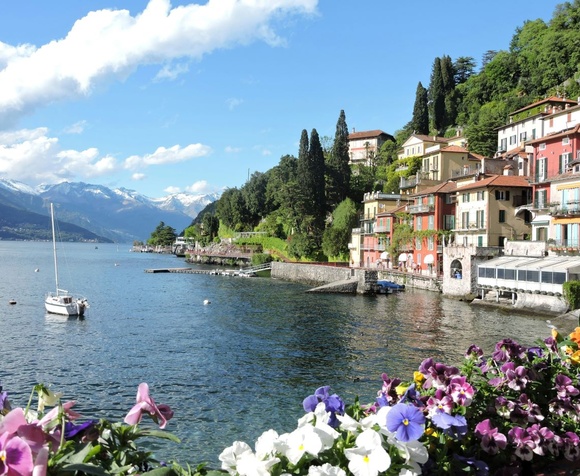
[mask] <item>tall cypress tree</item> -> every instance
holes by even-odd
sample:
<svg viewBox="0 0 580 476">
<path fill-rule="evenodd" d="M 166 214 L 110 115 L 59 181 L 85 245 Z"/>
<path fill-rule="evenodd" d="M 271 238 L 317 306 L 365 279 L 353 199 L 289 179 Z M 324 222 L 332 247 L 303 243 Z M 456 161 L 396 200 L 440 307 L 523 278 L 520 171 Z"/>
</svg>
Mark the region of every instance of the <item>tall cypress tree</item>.
<svg viewBox="0 0 580 476">
<path fill-rule="evenodd" d="M 412 129 L 418 134 L 422 134 L 424 135 L 429 133 L 429 121 L 428 98 L 428 93 L 426 88 L 424 88 L 421 82 L 419 82 L 416 91 L 416 95 L 413 112 L 412 125 Z"/>
<path fill-rule="evenodd" d="M 311 170 L 309 152 L 309 141 L 307 131 L 304 129 L 301 134 L 297 165 L 297 174 L 298 194 L 295 198 L 296 202 L 296 208 L 302 218 L 312 214 L 312 200 L 311 196 L 312 182 Z M 298 226 L 299 230 L 297 231 L 304 231 L 303 227 L 300 223 Z"/>
<path fill-rule="evenodd" d="M 311 169 L 312 185 L 312 192 L 314 224 L 317 234 L 321 239 L 325 224 L 326 210 L 325 179 L 325 160 L 323 151 L 318 133 L 315 128 L 311 130 L 310 141 L 309 157 Z"/>
<path fill-rule="evenodd" d="M 444 115 L 443 130 L 447 129 L 450 126 L 454 125 L 457 114 L 457 102 L 455 88 L 456 84 L 455 79 L 455 75 L 456 71 L 450 56 L 446 55 L 440 59 L 441 67 L 441 74 L 443 83 L 444 97 L 444 107 L 445 111 Z"/>
<path fill-rule="evenodd" d="M 431 126 L 438 134 L 443 131 L 445 123 L 445 94 L 444 83 L 441 68 L 441 63 L 440 58 L 435 58 L 431 76 L 429 90 Z"/>
<path fill-rule="evenodd" d="M 341 110 L 337 123 L 333 146 L 331 152 L 328 157 L 326 163 L 327 197 L 327 205 L 331 211 L 349 195 L 351 172 L 349 161 L 348 132 L 344 110 Z"/>
</svg>

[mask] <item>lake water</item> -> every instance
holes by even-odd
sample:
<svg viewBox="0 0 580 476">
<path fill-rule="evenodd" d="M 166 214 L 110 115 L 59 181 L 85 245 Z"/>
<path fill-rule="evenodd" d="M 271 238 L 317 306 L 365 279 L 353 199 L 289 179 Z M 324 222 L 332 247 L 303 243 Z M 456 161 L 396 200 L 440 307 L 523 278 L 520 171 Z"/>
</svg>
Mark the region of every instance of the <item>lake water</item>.
<svg viewBox="0 0 580 476">
<path fill-rule="evenodd" d="M 409 289 L 402 294 L 376 297 L 309 294 L 303 285 L 264 278 L 247 279 L 213 275 L 144 273 L 145 268 L 186 267 L 184 260 L 173 256 L 129 252 L 129 245 L 67 243 L 60 248 L 60 286 L 88 297 L 91 306 L 83 320 L 44 314 L 44 294 L 54 289 L 52 243 L 0 241 L 0 321 L 1 351 L 0 380 L 14 405 L 26 405 L 32 385 L 41 382 L 79 402 L 75 408 L 88 418 L 103 417 L 120 421 L 133 405 L 138 384 L 146 381 L 157 403 L 168 403 L 176 413 L 166 428 L 183 441 L 155 447 L 158 458 L 178 458 L 181 463 L 215 462 L 222 449 L 239 439 L 252 444 L 262 432 L 272 427 L 280 433 L 295 429 L 296 421 L 303 413 L 301 400 L 322 385 L 329 385 L 347 401 L 360 394 L 362 402 L 370 402 L 381 385 L 381 372 L 407 379 L 425 357 L 432 356 L 446 363 L 458 363 L 467 347 L 474 342 L 489 352 L 497 341 L 508 336 L 528 345 L 548 335 L 545 317 L 507 313 L 447 299 L 436 293 Z"/>
</svg>

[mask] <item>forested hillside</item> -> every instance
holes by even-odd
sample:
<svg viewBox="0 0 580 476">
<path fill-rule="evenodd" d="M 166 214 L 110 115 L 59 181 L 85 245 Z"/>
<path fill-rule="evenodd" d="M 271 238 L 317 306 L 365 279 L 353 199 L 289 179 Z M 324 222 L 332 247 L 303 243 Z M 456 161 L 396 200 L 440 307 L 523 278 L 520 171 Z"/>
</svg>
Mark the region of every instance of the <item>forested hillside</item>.
<svg viewBox="0 0 580 476">
<path fill-rule="evenodd" d="M 301 132 L 298 156 L 288 155 L 281 158 L 278 165 L 267 171 L 254 173 L 243 186 L 226 190 L 215 206 L 202 211 L 196 221 L 186 230 L 186 234 L 207 242 L 225 231 L 262 231 L 287 241 L 289 255 L 295 258 L 326 259 L 347 258 L 350 229 L 358 223 L 358 209 L 364 193 L 370 191 L 398 192 L 400 172 L 397 172 L 397 150 L 413 132 L 450 137 L 460 132 L 467 138 L 470 151 L 489 157 L 497 150 L 497 127 L 505 124 L 510 113 L 547 96 L 558 95 L 570 98 L 580 97 L 580 0 L 557 5 L 550 22 L 540 20 L 528 21 L 516 30 L 506 50 L 485 52 L 478 69 L 476 59 L 468 55 L 453 59 L 444 55 L 434 59 L 429 86 L 418 82 L 412 116 L 394 135 L 396 142 L 387 142 L 369 165 L 350 168 L 348 150 L 348 129 L 345 111 L 340 112 L 334 138 L 320 138 L 316 129 Z M 419 158 L 410 158 L 406 175 L 414 174 L 420 164 Z M 287 131 L 298 136 L 298 131 Z"/>
</svg>

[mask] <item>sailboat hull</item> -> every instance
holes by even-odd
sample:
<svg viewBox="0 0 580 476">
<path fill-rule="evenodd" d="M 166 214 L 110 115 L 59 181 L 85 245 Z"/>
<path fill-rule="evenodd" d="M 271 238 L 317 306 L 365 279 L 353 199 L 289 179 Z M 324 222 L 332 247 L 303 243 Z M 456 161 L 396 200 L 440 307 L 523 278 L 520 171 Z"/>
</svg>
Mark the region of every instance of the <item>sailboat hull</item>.
<svg viewBox="0 0 580 476">
<path fill-rule="evenodd" d="M 74 300 L 71 296 L 55 295 L 48 295 L 45 300 L 45 308 L 48 313 L 69 316 L 83 316 L 87 306 L 85 302 L 81 300 Z"/>
</svg>

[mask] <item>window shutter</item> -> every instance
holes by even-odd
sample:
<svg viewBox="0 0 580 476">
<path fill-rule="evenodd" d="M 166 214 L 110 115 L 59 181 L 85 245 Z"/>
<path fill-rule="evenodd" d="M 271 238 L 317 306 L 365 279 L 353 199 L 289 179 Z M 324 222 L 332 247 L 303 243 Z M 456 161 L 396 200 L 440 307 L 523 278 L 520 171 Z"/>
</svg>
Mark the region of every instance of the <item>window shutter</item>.
<svg viewBox="0 0 580 476">
<path fill-rule="evenodd" d="M 559 174 L 562 174 L 564 172 L 563 161 L 563 156 L 561 153 L 559 156 Z"/>
<path fill-rule="evenodd" d="M 535 167 L 535 181 L 538 182 L 539 180 L 539 164 L 540 160 L 536 160 Z"/>
<path fill-rule="evenodd" d="M 510 197 L 510 193 L 511 192 L 507 191 L 505 193 L 505 200 L 508 201 L 509 201 Z"/>
<path fill-rule="evenodd" d="M 495 199 L 498 200 L 499 200 L 499 191 L 497 190 L 495 190 Z"/>
</svg>

